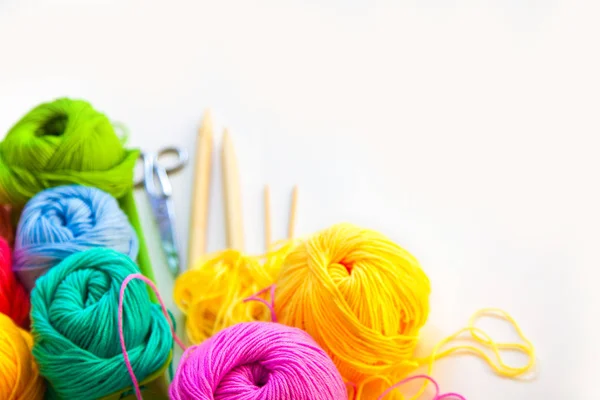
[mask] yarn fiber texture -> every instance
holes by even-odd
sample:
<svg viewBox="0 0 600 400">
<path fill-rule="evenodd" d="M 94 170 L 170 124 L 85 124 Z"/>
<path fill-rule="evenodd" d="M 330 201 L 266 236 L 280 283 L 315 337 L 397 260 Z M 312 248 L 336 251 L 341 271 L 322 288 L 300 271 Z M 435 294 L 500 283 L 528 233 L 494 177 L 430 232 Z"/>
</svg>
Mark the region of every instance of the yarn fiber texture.
<svg viewBox="0 0 600 400">
<path fill-rule="evenodd" d="M 27 328 L 29 324 L 29 314 L 30 306 L 28 294 L 20 283 L 16 279 L 11 268 L 12 260 L 10 248 L 4 239 L 0 237 L 0 313 L 7 315 L 18 325 L 23 328 Z"/>
<path fill-rule="evenodd" d="M 96 248 L 71 255 L 39 279 L 31 295 L 32 308 L 31 312 L 32 328 L 34 339 L 33 354 L 39 365 L 41 374 L 49 381 L 51 397 L 65 399 L 82 399 L 99 398 L 131 390 L 131 382 L 124 361 L 119 338 L 118 319 L 119 292 L 123 280 L 130 274 L 140 272 L 134 262 L 127 256 L 111 249 Z M 147 290 L 141 280 L 130 284 L 124 297 L 123 308 L 123 333 L 129 356 L 135 375 L 142 381 L 156 372 L 166 369 L 170 360 L 173 341 L 169 324 L 163 316 L 159 305 L 151 303 Z"/>
<path fill-rule="evenodd" d="M 45 390 L 45 384 L 39 374 L 37 365 L 31 353 L 33 341 L 31 335 L 26 331 L 15 325 L 11 318 L 5 315 L 0 313 L 0 398 L 6 400 L 34 400 L 43 399 Z"/>
<path fill-rule="evenodd" d="M 285 399 L 304 400 L 347 400 L 346 388 L 340 375 L 332 361 L 310 336 L 301 330 L 270 322 L 249 322 L 235 325 L 220 332 L 201 344 L 188 348 L 181 359 L 179 367 L 170 388 L 170 398 L 176 400 L 224 400 L 228 399 L 247 400 L 281 400 Z"/>
<path fill-rule="evenodd" d="M 137 256 L 139 247 L 137 236 L 127 217 L 113 197 L 97 188 L 77 185 L 70 185 L 47 189 L 37 194 L 26 204 L 18 224 L 15 241 L 14 262 L 13 269 L 28 290 L 32 289 L 38 277 L 70 255 L 96 247 L 104 247 L 113 249 L 127 255 L 134 260 Z"/>
<path fill-rule="evenodd" d="M 0 202 L 21 206 L 29 199 L 42 190 L 51 187 L 68 184 L 79 184 L 97 187 L 119 198 L 132 188 L 135 163 L 139 155 L 139 150 L 126 150 L 108 118 L 85 101 L 63 98 L 35 107 L 10 129 L 5 138 L 0 144 Z"/>
<path fill-rule="evenodd" d="M 174 292 L 175 303 L 185 314 L 187 318 L 186 325 L 187 336 L 191 343 L 198 344 L 223 329 L 241 322 L 260 321 L 270 321 L 271 315 L 268 309 L 258 302 L 243 303 L 245 299 L 272 284 L 275 280 L 285 256 L 290 250 L 290 244 L 285 244 L 264 256 L 249 256 L 235 250 L 228 250 L 209 256 L 207 260 L 200 262 L 196 268 L 187 271 L 178 277 L 175 283 Z"/>
<path fill-rule="evenodd" d="M 430 286 L 428 278 L 412 255 L 381 233 L 348 224 L 339 224 L 317 233 L 297 245 L 286 258 L 276 282 L 275 310 L 279 322 L 302 329 L 309 333 L 331 357 L 345 380 L 356 385 L 357 399 L 374 399 L 402 377 L 419 365 L 413 355 L 418 339 L 419 331 L 428 318 Z M 396 398 L 391 394 L 388 399 Z"/>
</svg>

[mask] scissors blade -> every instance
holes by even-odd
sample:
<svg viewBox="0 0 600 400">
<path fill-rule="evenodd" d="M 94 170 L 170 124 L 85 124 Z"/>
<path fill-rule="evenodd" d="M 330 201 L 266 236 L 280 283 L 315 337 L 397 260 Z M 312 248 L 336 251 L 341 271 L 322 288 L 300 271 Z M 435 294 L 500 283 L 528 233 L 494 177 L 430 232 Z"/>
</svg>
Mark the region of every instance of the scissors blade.
<svg viewBox="0 0 600 400">
<path fill-rule="evenodd" d="M 178 243 L 174 229 L 175 214 L 174 210 L 174 206 L 171 198 L 167 196 L 151 196 L 151 203 L 159 229 L 162 247 L 165 253 L 168 267 L 174 277 L 176 277 L 180 272 L 180 263 Z"/>
</svg>

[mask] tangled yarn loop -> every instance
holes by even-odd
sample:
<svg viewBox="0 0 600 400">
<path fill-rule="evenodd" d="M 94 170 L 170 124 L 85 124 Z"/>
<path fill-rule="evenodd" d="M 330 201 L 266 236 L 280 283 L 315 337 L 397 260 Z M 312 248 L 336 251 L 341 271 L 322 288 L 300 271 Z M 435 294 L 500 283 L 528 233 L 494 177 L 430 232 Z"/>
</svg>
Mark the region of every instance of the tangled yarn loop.
<svg viewBox="0 0 600 400">
<path fill-rule="evenodd" d="M 4 140 L 0 144 L 0 202 L 21 206 L 30 198 L 43 189 L 55 186 L 69 184 L 80 184 L 98 187 L 118 198 L 122 197 L 132 186 L 135 163 L 139 155 L 137 150 L 126 150 L 107 117 L 93 108 L 90 104 L 84 101 L 63 98 L 51 102 L 42 104 L 34 108 L 10 129 Z"/>
<path fill-rule="evenodd" d="M 95 248 L 70 256 L 39 279 L 31 295 L 32 310 L 31 316 L 34 339 L 33 353 L 40 367 L 41 374 L 49 381 L 51 393 L 59 398 L 72 399 L 89 398 L 91 392 L 98 398 L 130 390 L 131 382 L 123 358 L 119 336 L 118 315 L 120 286 L 129 274 L 139 273 L 139 269 L 129 257 L 113 250 L 102 248 Z M 170 360 L 173 342 L 170 327 L 159 306 L 151 302 L 142 281 L 131 282 L 123 300 L 123 335 L 134 372 L 142 381 L 157 371 L 166 369 Z"/>
<path fill-rule="evenodd" d="M 200 343 L 209 337 L 223 329 L 241 322 L 260 321 L 271 321 L 269 310 L 259 303 L 242 303 L 245 299 L 267 286 L 272 285 L 278 273 L 284 258 L 290 249 L 290 244 L 283 244 L 277 249 L 261 257 L 249 256 L 235 250 L 227 250 L 213 255 L 193 269 L 182 274 L 176 281 L 174 291 L 174 298 L 177 305 L 187 316 L 186 328 L 188 337 L 192 343 Z"/>
<path fill-rule="evenodd" d="M 195 400 L 256 399 L 273 400 L 280 399 L 311 400 L 317 398 L 321 400 L 347 400 L 346 388 L 332 361 L 308 334 L 300 330 L 275 323 L 261 322 L 249 322 L 235 325 L 220 332 L 200 345 L 190 347 L 183 355 L 178 369 L 170 388 L 170 398 L 176 400 Z"/>
<path fill-rule="evenodd" d="M 24 328 L 28 327 L 30 303 L 28 295 L 24 289 L 15 277 L 11 268 L 12 262 L 10 248 L 4 239 L 0 237 L 0 312 L 12 318 L 16 324 Z"/>
<path fill-rule="evenodd" d="M 375 398 L 391 385 L 418 365 L 413 353 L 417 344 L 419 331 L 428 318 L 430 286 L 428 278 L 412 255 L 380 233 L 348 224 L 339 224 L 317 233 L 298 245 L 288 254 L 276 283 L 275 311 L 279 322 L 302 329 L 309 333 L 332 358 L 344 379 L 356 385 L 358 396 L 361 400 Z"/>
<path fill-rule="evenodd" d="M 0 398 L 7 400 L 40 400 L 44 398 L 45 386 L 43 379 L 39 376 L 38 368 L 31 353 L 31 348 L 33 343 L 31 335 L 27 332 L 17 327 L 9 317 L 0 313 Z"/>
<path fill-rule="evenodd" d="M 42 275 L 49 269 L 70 255 L 95 247 L 104 247 L 114 249 L 135 259 L 138 253 L 139 246 L 137 236 L 127 217 L 112 196 L 96 188 L 76 185 L 54 187 L 40 192 L 29 201 L 23 211 L 17 229 L 13 268 L 19 278 L 28 289 L 32 289 L 37 278 Z"/>
</svg>

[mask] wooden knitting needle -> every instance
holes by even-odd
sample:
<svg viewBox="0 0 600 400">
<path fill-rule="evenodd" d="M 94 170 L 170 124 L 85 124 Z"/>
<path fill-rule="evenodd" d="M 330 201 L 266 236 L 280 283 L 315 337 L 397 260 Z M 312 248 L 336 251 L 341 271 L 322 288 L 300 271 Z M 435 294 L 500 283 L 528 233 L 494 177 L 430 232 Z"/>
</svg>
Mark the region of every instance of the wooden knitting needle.
<svg viewBox="0 0 600 400">
<path fill-rule="evenodd" d="M 196 146 L 196 158 L 195 162 L 192 195 L 192 203 L 189 240 L 188 253 L 188 264 L 191 268 L 197 262 L 206 251 L 208 220 L 209 200 L 210 186 L 213 143 L 213 133 L 211 113 L 207 110 L 204 114 L 201 124 L 198 131 Z"/>
<path fill-rule="evenodd" d="M 271 247 L 272 240 L 271 221 L 271 216 L 270 207 L 271 209 L 270 200 L 270 189 L 267 184 L 264 189 L 264 210 L 265 224 L 264 228 L 265 230 L 265 246 L 267 251 L 269 251 Z"/>
<path fill-rule="evenodd" d="M 293 193 L 292 191 L 292 196 L 290 210 L 288 226 L 288 239 L 292 239 L 294 235 L 296 219 L 297 210 L 298 194 L 298 186 L 294 186 Z"/>
<path fill-rule="evenodd" d="M 241 192 L 238 166 L 232 140 L 227 130 L 225 130 L 223 135 L 222 152 L 222 165 L 223 185 L 225 204 L 226 230 L 227 238 L 227 247 L 233 249 L 242 251 L 244 248 L 244 238 L 242 214 Z"/>
</svg>

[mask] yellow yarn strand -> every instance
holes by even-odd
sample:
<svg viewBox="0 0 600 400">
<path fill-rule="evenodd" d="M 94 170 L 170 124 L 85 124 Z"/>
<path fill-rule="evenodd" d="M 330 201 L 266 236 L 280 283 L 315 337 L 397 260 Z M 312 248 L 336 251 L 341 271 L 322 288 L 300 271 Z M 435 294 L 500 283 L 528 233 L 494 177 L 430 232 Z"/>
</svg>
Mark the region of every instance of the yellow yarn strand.
<svg viewBox="0 0 600 400">
<path fill-rule="evenodd" d="M 484 360 L 497 375 L 508 378 L 520 378 L 534 370 L 536 360 L 534 347 L 530 340 L 525 336 L 519 325 L 510 314 L 499 308 L 484 308 L 474 313 L 471 317 L 468 325 L 439 342 L 434 348 L 430 356 L 421 360 L 419 364 L 428 366 L 428 374 L 432 376 L 434 361 L 458 353 L 462 354 L 467 353 L 472 354 Z M 495 342 L 490 335 L 483 330 L 475 326 L 478 321 L 485 317 L 492 317 L 501 319 L 508 322 L 512 326 L 522 342 Z M 526 356 L 527 362 L 520 366 L 512 366 L 506 363 L 502 356 L 502 351 L 520 352 Z M 466 341 L 475 342 L 479 347 L 465 344 L 442 349 L 454 341 Z M 427 381 L 412 399 L 417 400 L 425 392 Z M 465 333 L 470 335 L 465 337 Z"/>
<path fill-rule="evenodd" d="M 429 365 L 429 373 L 431 374 L 434 361 L 457 352 L 467 352 L 475 354 L 487 362 L 496 374 L 504 377 L 513 378 L 519 377 L 531 371 L 535 364 L 535 348 L 528 338 L 525 336 L 517 322 L 506 311 L 495 308 L 485 308 L 474 313 L 469 322 L 468 326 L 456 332 L 437 344 L 429 358 L 421 362 Z M 484 317 L 495 317 L 500 318 L 510 323 L 522 341 L 522 343 L 510 342 L 496 342 L 483 330 L 475 326 L 478 320 Z M 512 366 L 503 361 L 501 351 L 515 351 L 523 353 L 527 358 L 527 363 L 522 366 Z M 468 332 L 471 336 L 465 339 L 471 340 L 490 350 L 493 357 L 481 348 L 470 345 L 459 345 L 440 351 L 445 345 L 456 340 L 464 340 L 463 335 Z"/>
<path fill-rule="evenodd" d="M 191 343 L 196 344 L 201 342 L 223 329 L 241 322 L 256 321 L 268 321 L 272 318 L 269 310 L 260 303 L 256 302 L 243 303 L 243 300 L 255 294 L 266 287 L 272 285 L 291 244 L 287 243 L 282 245 L 276 250 L 261 256 L 249 256 L 237 250 L 227 250 L 210 255 L 193 269 L 185 272 L 176 279 L 174 290 L 174 297 L 176 305 L 187 315 L 186 332 Z"/>
<path fill-rule="evenodd" d="M 420 366 L 428 366 L 427 374 L 432 377 L 434 361 L 456 354 L 472 354 L 484 360 L 497 375 L 508 378 L 521 378 L 533 371 L 536 362 L 535 349 L 530 340 L 526 337 L 518 324 L 510 314 L 503 310 L 495 308 L 484 308 L 474 313 L 471 317 L 468 325 L 442 340 L 435 346 L 430 356 L 419 360 Z M 475 326 L 479 320 L 486 317 L 492 317 L 501 319 L 507 322 L 512 326 L 522 342 L 495 342 L 490 335 L 483 330 Z M 506 363 L 502 356 L 502 351 L 519 352 L 526 356 L 527 360 L 524 365 L 512 366 Z M 411 400 L 416 400 L 420 399 L 429 383 L 425 382 L 414 396 L 410 397 Z M 453 346 L 443 350 L 446 346 L 455 341 L 469 341 L 475 343 Z M 397 392 L 394 398 L 401 400 L 408 398 Z M 382 400 L 392 399 L 391 393 Z M 361 394 L 357 392 L 358 400 Z"/>
<path fill-rule="evenodd" d="M 42 378 L 39 376 L 38 367 L 31 353 L 31 349 L 33 345 L 33 339 L 29 333 L 16 326 L 10 318 L 4 314 L 0 314 L 0 398 L 8 400 L 19 400 L 23 399 L 32 400 L 43 399 L 45 391 L 45 384 Z"/>
</svg>

